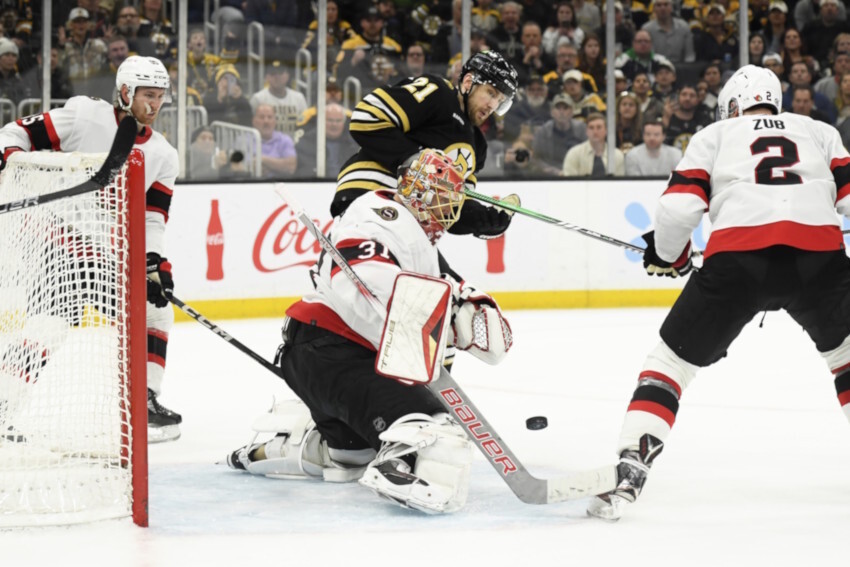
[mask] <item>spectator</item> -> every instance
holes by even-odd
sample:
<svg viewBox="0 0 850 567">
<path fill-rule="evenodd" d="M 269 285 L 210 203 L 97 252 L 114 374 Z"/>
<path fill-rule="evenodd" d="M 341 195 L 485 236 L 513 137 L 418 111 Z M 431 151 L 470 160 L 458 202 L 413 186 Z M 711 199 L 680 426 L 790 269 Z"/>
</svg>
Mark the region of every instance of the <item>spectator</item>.
<svg viewBox="0 0 850 567">
<path fill-rule="evenodd" d="M 325 101 L 326 106 L 332 103 L 342 104 L 343 94 L 342 90 L 336 81 L 330 79 L 326 82 Z M 316 118 L 318 109 L 317 106 L 313 105 L 303 112 L 296 126 L 303 131 L 308 124 Z M 351 111 L 347 109 L 345 111 L 348 120 L 351 116 Z M 295 140 L 297 145 L 299 140 Z"/>
<path fill-rule="evenodd" d="M 835 100 L 835 104 L 837 111 L 836 127 L 840 127 L 843 122 L 850 116 L 850 71 L 841 75 L 839 81 L 839 90 Z"/>
<path fill-rule="evenodd" d="M 616 61 L 633 43 L 634 37 L 636 33 L 637 20 L 633 19 L 637 14 L 636 7 L 640 5 L 639 3 L 632 3 L 631 17 L 625 16 L 622 4 L 618 1 L 614 2 L 615 10 L 615 53 L 613 57 Z M 606 40 L 607 26 L 602 26 L 598 31 L 602 46 L 607 45 Z M 646 20 L 641 20 L 640 25 L 646 24 Z"/>
<path fill-rule="evenodd" d="M 779 53 L 782 48 L 781 39 L 786 29 L 789 25 L 788 18 L 788 8 L 784 1 L 780 0 L 772 0 L 769 5 L 768 20 L 768 25 L 763 29 L 766 41 L 766 51 L 769 52 Z"/>
<path fill-rule="evenodd" d="M 296 171 L 297 161 L 295 145 L 291 137 L 275 129 L 276 125 L 275 109 L 270 104 L 259 104 L 254 113 L 252 121 L 252 126 L 260 132 L 262 147 L 262 176 L 268 178 L 275 178 L 285 175 L 291 175 Z"/>
<path fill-rule="evenodd" d="M 542 2 L 539 0 L 517 0 L 522 7 L 523 22 L 533 22 L 537 23 L 542 32 L 550 21 L 554 2 L 551 0 L 546 0 Z"/>
<path fill-rule="evenodd" d="M 246 126 L 250 125 L 253 117 L 250 103 L 244 95 L 240 82 L 240 75 L 235 67 L 229 63 L 220 67 L 215 76 L 216 89 L 207 93 L 203 99 L 203 104 L 207 111 L 209 122 L 220 121 Z"/>
<path fill-rule="evenodd" d="M 529 178 L 536 177 L 541 173 L 536 170 L 537 159 L 535 161 L 530 141 L 525 137 L 521 137 L 513 141 L 509 149 L 505 152 L 504 161 L 504 173 L 515 178 Z"/>
<path fill-rule="evenodd" d="M 642 29 L 648 31 L 652 39 L 652 45 L 655 52 L 662 55 L 675 64 L 695 61 L 694 40 L 690 27 L 683 19 L 673 16 L 673 5 L 672 0 L 654 0 L 653 5 L 654 19 L 643 25 Z"/>
<path fill-rule="evenodd" d="M 812 87 L 812 72 L 808 65 L 805 61 L 800 61 L 792 64 L 789 74 L 789 81 L 790 85 L 787 90 L 783 93 L 783 109 L 787 111 L 792 110 L 793 92 L 798 88 Z M 813 99 L 814 109 L 827 116 L 827 122 L 834 123 L 835 119 L 835 107 L 829 99 L 824 95 L 813 91 Z"/>
<path fill-rule="evenodd" d="M 839 93 L 839 83 L 842 76 L 850 71 L 850 53 L 846 52 L 839 52 L 834 55 L 831 70 L 831 75 L 824 77 L 815 83 L 814 88 L 815 92 L 822 94 L 834 103 Z"/>
<path fill-rule="evenodd" d="M 632 93 L 628 92 L 623 92 L 616 98 L 616 144 L 619 149 L 626 153 L 641 141 L 643 121 L 639 108 L 639 103 L 636 96 Z"/>
<path fill-rule="evenodd" d="M 292 130 L 302 115 L 307 109 L 307 102 L 303 94 L 288 87 L 290 76 L 288 67 L 280 61 L 272 61 L 266 68 L 266 82 L 268 86 L 251 96 L 250 105 L 255 114 L 259 104 L 267 104 L 272 106 L 277 120 L 278 128 L 285 131 Z M 288 129 L 285 125 L 292 125 Z"/>
<path fill-rule="evenodd" d="M 846 52 L 850 53 L 850 33 L 839 33 L 834 40 L 832 49 L 831 53 Z"/>
<path fill-rule="evenodd" d="M 639 104 L 639 108 L 645 121 L 651 121 L 660 120 L 662 116 L 664 108 L 664 100 L 652 96 L 651 85 L 648 77 L 646 73 L 638 73 L 635 77 L 631 86 L 631 90 L 634 94 Z"/>
<path fill-rule="evenodd" d="M 0 97 L 10 99 L 16 104 L 25 98 L 29 98 L 33 96 L 31 85 L 27 84 L 17 71 L 18 47 L 13 41 L 7 38 L 0 38 Z M 10 117 L 4 117 L 5 120 Z"/>
<path fill-rule="evenodd" d="M 710 4 L 703 25 L 703 29 L 697 33 L 693 43 L 700 61 L 721 61 L 733 65 L 738 59 L 738 47 L 737 30 L 734 25 L 725 21 L 726 9 L 720 4 Z"/>
<path fill-rule="evenodd" d="M 191 31 L 189 35 L 187 60 L 188 68 L 187 84 L 203 95 L 215 88 L 214 81 L 216 70 L 221 62 L 221 58 L 207 50 L 207 38 L 203 29 L 198 28 Z"/>
<path fill-rule="evenodd" d="M 565 156 L 570 149 L 587 139 L 585 122 L 574 119 L 572 108 L 569 98 L 564 94 L 559 94 L 553 99 L 550 110 L 551 119 L 541 126 L 534 136 L 532 147 L 536 170 L 543 174 L 556 176 L 561 173 Z"/>
<path fill-rule="evenodd" d="M 423 46 L 417 43 L 415 43 L 408 46 L 405 56 L 405 66 L 406 75 L 410 77 L 416 77 L 420 76 L 426 72 L 425 67 L 425 50 Z"/>
<path fill-rule="evenodd" d="M 579 62 L 578 55 L 578 50 L 574 45 L 567 43 L 557 46 L 556 57 L 556 68 L 543 76 L 543 80 L 548 88 L 550 98 L 563 91 L 563 77 L 566 72 L 576 68 Z"/>
<path fill-rule="evenodd" d="M 500 19 L 500 12 L 493 7 L 493 0 L 478 0 L 471 10 L 471 25 L 486 32 L 492 32 L 498 26 Z"/>
<path fill-rule="evenodd" d="M 820 67 L 816 60 L 808 54 L 807 50 L 802 41 L 801 36 L 798 30 L 794 28 L 788 28 L 783 35 L 781 41 L 782 45 L 782 49 L 781 53 L 785 67 L 790 68 L 792 64 L 803 60 L 809 65 L 814 75 L 819 73 Z"/>
<path fill-rule="evenodd" d="M 759 33 L 755 33 L 750 36 L 749 45 L 749 62 L 755 65 L 761 65 L 761 63 L 765 54 L 766 45 L 764 37 Z"/>
<path fill-rule="evenodd" d="M 203 96 L 201 93 L 191 86 L 187 85 L 186 89 L 187 99 L 187 106 L 203 106 Z M 171 63 L 168 67 L 169 76 L 171 81 L 172 97 L 176 97 L 176 91 L 178 83 L 178 63 Z"/>
<path fill-rule="evenodd" d="M 363 92 L 369 92 L 392 81 L 400 73 L 402 48 L 398 43 L 383 34 L 384 21 L 380 12 L 375 6 L 371 6 L 360 17 L 361 32 L 352 36 L 342 44 L 340 53 L 338 54 L 334 76 L 338 78 L 353 76 L 360 80 Z"/>
<path fill-rule="evenodd" d="M 326 9 L 327 19 L 327 57 L 328 69 L 332 68 L 343 43 L 354 35 L 354 30 L 349 22 L 340 18 L 338 3 L 334 0 L 328 0 Z M 308 31 L 301 47 L 309 50 L 316 60 L 318 53 L 318 42 L 316 37 L 318 30 L 318 20 L 314 19 L 309 25 Z"/>
<path fill-rule="evenodd" d="M 573 0 L 573 5 L 576 19 L 580 28 L 585 32 L 585 34 L 598 31 L 602 23 L 601 13 L 599 8 L 593 0 L 589 1 L 581 0 Z"/>
<path fill-rule="evenodd" d="M 119 34 L 127 39 L 128 44 L 130 51 L 143 54 L 140 43 L 143 38 L 139 35 L 140 25 L 140 17 L 136 8 L 132 5 L 125 5 L 119 10 L 115 27 L 115 33 Z"/>
<path fill-rule="evenodd" d="M 175 35 L 175 30 L 170 20 L 166 16 L 163 7 L 163 0 L 143 0 L 142 2 L 139 35 L 143 37 L 150 37 L 158 33 L 164 34 L 170 41 Z"/>
<path fill-rule="evenodd" d="M 514 140 L 520 135 L 523 125 L 527 125 L 532 133 L 550 119 L 550 109 L 548 101 L 548 93 L 541 77 L 532 77 L 528 85 L 523 89 L 525 96 L 516 101 L 504 118 L 504 135 L 507 140 Z"/>
<path fill-rule="evenodd" d="M 59 60 L 59 49 L 56 47 L 51 47 L 50 67 L 51 69 L 51 88 L 50 97 L 53 99 L 66 99 L 74 96 L 74 90 L 65 69 L 58 64 Z M 42 55 L 40 49 L 36 54 L 37 66 L 30 69 L 26 74 L 25 81 L 30 85 L 35 85 L 30 87 L 34 96 L 37 98 L 41 96 L 43 82 L 42 79 Z"/>
<path fill-rule="evenodd" d="M 696 89 L 692 84 L 681 87 L 675 101 L 670 100 L 666 106 L 662 119 L 665 125 L 666 133 L 665 143 L 684 152 L 692 136 L 697 132 L 714 121 L 712 117 L 703 112 L 698 112 L 699 101 Z"/>
<path fill-rule="evenodd" d="M 665 136 L 663 123 L 660 121 L 644 122 L 642 136 L 643 143 L 636 146 L 625 155 L 625 175 L 630 176 L 640 177 L 669 176 L 672 170 L 682 158 L 682 152 L 677 149 L 663 143 Z"/>
<path fill-rule="evenodd" d="M 490 34 L 487 40 L 488 45 L 503 55 L 509 62 L 514 63 L 518 60 L 522 60 L 522 52 L 520 19 L 522 12 L 522 7 L 516 2 L 508 0 L 500 5 L 500 23 Z"/>
<path fill-rule="evenodd" d="M 750 19 L 750 36 L 759 35 L 764 35 L 764 29 L 769 25 L 768 17 L 770 0 L 755 0 L 749 3 Z M 759 60 L 751 60 L 751 63 L 757 65 Z"/>
<path fill-rule="evenodd" d="M 663 62 L 656 68 L 655 83 L 653 86 L 652 97 L 663 105 L 667 104 L 676 94 L 675 85 L 677 78 L 675 66 L 669 62 Z"/>
<path fill-rule="evenodd" d="M 717 98 L 722 87 L 722 75 L 720 65 L 715 63 L 711 63 L 702 70 L 701 77 L 706 83 L 707 90 L 705 98 L 702 102 L 707 108 L 713 112 L 717 104 Z"/>
<path fill-rule="evenodd" d="M 347 112 L 342 106 L 336 103 L 327 103 L 326 108 L 325 137 L 326 138 L 325 155 L 326 162 L 325 177 L 335 179 L 347 159 L 358 151 L 358 146 L 350 136 Z M 315 121 L 307 124 L 295 134 L 298 138 L 296 146 L 298 161 L 296 173 L 297 177 L 308 177 L 313 178 L 317 177 L 316 168 L 317 131 Z"/>
<path fill-rule="evenodd" d="M 835 39 L 839 33 L 850 33 L 850 24 L 844 20 L 839 19 L 841 3 L 837 0 L 820 0 L 820 7 L 818 17 L 814 21 L 807 23 L 804 27 L 798 22 L 801 27 L 804 42 L 810 54 L 816 59 L 822 68 L 827 68 L 829 61 L 831 48 Z"/>
<path fill-rule="evenodd" d="M 648 31 L 644 30 L 640 30 L 635 33 L 631 48 L 618 57 L 615 64 L 617 68 L 622 70 L 627 79 L 631 81 L 638 72 L 643 72 L 647 73 L 651 81 L 655 81 L 654 74 L 658 66 L 663 63 L 670 63 L 666 58 L 653 52 L 652 45 L 652 40 Z"/>
<path fill-rule="evenodd" d="M 550 26 L 546 29 L 543 35 L 542 45 L 547 54 L 551 57 L 555 57 L 557 48 L 561 44 L 565 41 L 578 48 L 583 44 L 585 33 L 578 25 L 575 16 L 574 8 L 569 0 L 560 0 L 556 6 L 553 14 L 554 20 Z"/>
<path fill-rule="evenodd" d="M 522 58 L 513 65 L 518 73 L 518 80 L 520 85 L 526 85 L 532 75 L 542 76 L 550 69 L 555 68 L 555 61 L 548 56 L 544 51 L 541 44 L 541 28 L 536 22 L 530 21 L 523 24 L 521 40 L 523 45 L 522 52 Z"/>
<path fill-rule="evenodd" d="M 396 6 L 395 0 L 377 0 L 376 5 L 384 20 L 384 33 L 398 43 L 403 44 L 410 43 L 405 39 L 406 15 L 403 11 L 399 11 Z"/>
<path fill-rule="evenodd" d="M 832 123 L 830 119 L 825 113 L 821 112 L 814 107 L 814 90 L 810 85 L 796 86 L 793 91 L 791 106 L 791 112 L 805 116 L 830 124 Z"/>
<path fill-rule="evenodd" d="M 436 62 L 444 63 L 450 61 L 462 52 L 462 6 L 463 0 L 452 0 L 452 20 L 441 25 L 431 42 L 432 48 L 432 59 Z"/>
<path fill-rule="evenodd" d="M 112 102 L 115 91 L 115 78 L 117 70 L 121 63 L 131 54 L 126 39 L 121 36 L 113 35 L 107 41 L 107 54 L 108 66 L 104 67 L 98 74 L 87 79 L 85 86 L 85 92 L 90 96 L 95 96 Z"/>
<path fill-rule="evenodd" d="M 581 46 L 578 59 L 579 63 L 577 68 L 585 74 L 589 75 L 594 79 L 597 89 L 602 92 L 606 92 L 606 77 L 607 73 L 606 60 L 602 54 L 601 45 L 599 38 L 595 33 L 587 34 Z"/>
<path fill-rule="evenodd" d="M 781 56 L 777 53 L 767 53 L 762 60 L 762 65 L 773 72 L 780 80 L 783 91 L 787 90 L 789 83 L 786 81 L 784 65 Z"/>
<path fill-rule="evenodd" d="M 802 30 L 811 23 L 817 20 L 816 8 L 820 5 L 822 11 L 823 0 L 798 0 L 794 8 L 794 18 L 797 26 Z M 846 19 L 846 10 L 844 5 L 838 4 L 838 14 L 837 19 L 843 23 Z"/>
<path fill-rule="evenodd" d="M 592 112 L 603 112 L 607 109 L 605 103 L 597 93 L 593 92 L 589 92 L 584 89 L 587 82 L 590 87 L 593 87 L 592 78 L 588 75 L 581 74 L 581 71 L 575 69 L 567 72 L 564 76 L 564 91 L 568 96 L 572 106 L 575 117 L 585 120 Z"/>
<path fill-rule="evenodd" d="M 60 65 L 65 67 L 72 81 L 84 80 L 96 74 L 105 68 L 107 47 L 101 39 L 94 38 L 88 28 L 89 22 L 89 11 L 79 7 L 71 10 L 69 14 L 69 19 L 67 24 L 69 31 L 64 43 Z"/>
<path fill-rule="evenodd" d="M 608 161 L 607 131 L 605 117 L 599 113 L 594 113 L 587 117 L 587 141 L 577 145 L 568 151 L 564 159 L 562 170 L 563 175 L 570 177 L 579 176 L 598 178 L 602 178 L 610 174 L 617 176 L 623 176 L 625 171 L 624 166 L 624 153 L 618 149 L 614 150 L 615 162 L 611 168 Z"/>
<path fill-rule="evenodd" d="M 222 151 L 217 149 L 213 132 L 208 126 L 201 126 L 192 133 L 188 156 L 189 180 L 214 179 L 218 177 L 218 171 L 227 161 L 227 155 Z"/>
<path fill-rule="evenodd" d="M 623 73 L 621 69 L 614 69 L 615 87 L 615 93 L 621 93 L 628 90 L 629 82 Z"/>
</svg>

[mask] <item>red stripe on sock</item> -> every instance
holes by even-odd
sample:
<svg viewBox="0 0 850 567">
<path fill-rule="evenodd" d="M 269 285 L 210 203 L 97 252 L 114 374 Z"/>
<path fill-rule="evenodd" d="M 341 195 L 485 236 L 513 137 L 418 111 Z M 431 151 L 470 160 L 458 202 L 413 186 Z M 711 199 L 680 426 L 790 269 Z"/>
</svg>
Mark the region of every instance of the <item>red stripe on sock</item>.
<svg viewBox="0 0 850 567">
<path fill-rule="evenodd" d="M 665 407 L 654 402 L 646 401 L 634 401 L 630 403 L 627 411 L 643 411 L 655 415 L 663 420 L 672 428 L 675 421 L 675 414 Z"/>
</svg>

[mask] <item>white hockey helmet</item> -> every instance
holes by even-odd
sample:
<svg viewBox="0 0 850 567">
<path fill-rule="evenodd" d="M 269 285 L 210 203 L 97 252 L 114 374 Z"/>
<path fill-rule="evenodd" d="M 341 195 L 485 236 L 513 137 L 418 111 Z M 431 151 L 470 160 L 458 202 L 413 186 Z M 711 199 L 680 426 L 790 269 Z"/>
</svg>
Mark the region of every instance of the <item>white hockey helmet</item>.
<svg viewBox="0 0 850 567">
<path fill-rule="evenodd" d="M 136 88 L 141 87 L 148 87 L 161 88 L 165 90 L 164 103 L 171 103 L 171 83 L 169 74 L 162 62 L 154 57 L 130 56 L 125 59 L 118 68 L 116 75 L 116 84 L 118 105 L 123 110 L 128 111 L 132 105 Z M 128 88 L 128 101 L 125 105 L 121 97 L 121 89 L 125 84 Z"/>
<path fill-rule="evenodd" d="M 737 70 L 719 93 L 717 107 L 720 120 L 740 116 L 744 111 L 757 106 L 763 106 L 770 109 L 774 115 L 781 113 L 782 93 L 780 81 L 771 70 L 753 65 L 747 65 Z"/>
<path fill-rule="evenodd" d="M 429 239 L 434 244 L 459 218 L 464 199 L 463 187 L 464 179 L 451 159 L 439 149 L 423 149 L 410 166 L 401 171 L 398 181 L 398 194 L 402 202 L 416 217 Z"/>
</svg>

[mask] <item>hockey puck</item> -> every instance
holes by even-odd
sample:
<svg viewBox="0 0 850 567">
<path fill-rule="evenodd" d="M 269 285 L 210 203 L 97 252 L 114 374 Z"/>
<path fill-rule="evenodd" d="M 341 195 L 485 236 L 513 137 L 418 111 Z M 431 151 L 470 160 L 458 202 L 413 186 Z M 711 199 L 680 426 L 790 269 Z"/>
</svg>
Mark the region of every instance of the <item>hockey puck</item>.
<svg viewBox="0 0 850 567">
<path fill-rule="evenodd" d="M 546 428 L 548 425 L 548 419 L 544 416 L 535 416 L 533 417 L 529 417 L 526 421 L 526 425 L 527 429 L 532 430 L 540 430 Z"/>
</svg>

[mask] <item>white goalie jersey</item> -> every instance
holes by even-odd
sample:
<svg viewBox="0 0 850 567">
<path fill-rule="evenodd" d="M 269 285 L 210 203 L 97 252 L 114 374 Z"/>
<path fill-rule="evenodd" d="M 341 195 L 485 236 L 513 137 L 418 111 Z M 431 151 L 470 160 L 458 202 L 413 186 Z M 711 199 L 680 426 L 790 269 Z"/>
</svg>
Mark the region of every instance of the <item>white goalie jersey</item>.
<svg viewBox="0 0 850 567">
<path fill-rule="evenodd" d="M 358 197 L 334 225 L 329 238 L 354 270 L 385 306 L 388 302 L 397 276 L 402 270 L 440 278 L 438 253 L 415 218 L 402 204 L 395 201 L 392 192 L 377 191 Z M 326 254 L 322 253 L 312 273 L 315 290 L 288 309 L 287 315 L 299 321 L 324 328 L 374 350 L 380 342 L 384 320 L 371 306 L 355 285 Z"/>
<path fill-rule="evenodd" d="M 682 159 L 671 175 L 667 189 L 661 198 L 656 213 L 656 249 L 662 259 L 673 261 L 681 254 L 704 213 L 708 211 L 713 229 L 705 251 L 706 258 L 718 252 L 755 250 L 777 245 L 784 245 L 808 251 L 829 251 L 843 249 L 843 237 L 837 211 L 847 216 L 850 211 L 850 155 L 844 147 L 836 128 L 797 114 L 784 113 L 779 115 L 747 115 L 717 122 L 694 135 Z"/>
<path fill-rule="evenodd" d="M 4 126 L 0 131 L 0 151 L 7 157 L 16 147 L 26 151 L 46 150 L 67 152 L 104 153 L 109 151 L 118 127 L 117 111 L 113 105 L 103 100 L 82 96 L 70 98 L 64 107 L 21 118 Z M 176 178 L 179 172 L 178 154 L 175 148 L 169 144 L 161 134 L 147 127 L 137 137 L 134 147 L 142 151 L 145 158 L 146 218 L 146 251 L 164 256 L 164 234 Z"/>
</svg>

